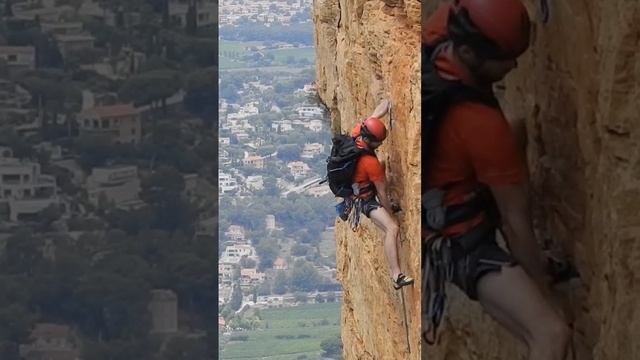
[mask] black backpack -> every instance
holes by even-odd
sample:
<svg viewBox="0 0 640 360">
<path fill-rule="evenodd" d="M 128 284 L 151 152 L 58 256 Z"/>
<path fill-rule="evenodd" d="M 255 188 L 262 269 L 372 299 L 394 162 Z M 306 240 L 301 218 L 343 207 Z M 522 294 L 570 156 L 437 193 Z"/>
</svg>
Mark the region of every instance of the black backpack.
<svg viewBox="0 0 640 360">
<path fill-rule="evenodd" d="M 358 148 L 355 143 L 355 139 L 348 135 L 340 134 L 332 138 L 332 146 L 330 155 L 327 159 L 327 175 L 324 181 L 328 181 L 329 186 L 331 190 L 336 197 L 348 197 L 354 194 L 352 187 L 352 181 L 358 160 L 363 155 L 371 155 L 375 156 L 374 152 Z"/>
<path fill-rule="evenodd" d="M 440 77 L 434 65 L 432 58 L 440 46 L 444 45 L 447 39 L 444 39 L 439 42 L 431 46 L 422 46 L 421 92 L 422 100 L 421 108 L 422 126 L 422 159 L 421 164 L 423 171 L 423 179 L 428 167 L 432 148 L 439 128 L 447 112 L 454 104 L 465 101 L 471 101 L 480 102 L 493 107 L 499 107 L 498 103 L 493 94 L 487 94 L 457 81 L 446 80 Z"/>
</svg>

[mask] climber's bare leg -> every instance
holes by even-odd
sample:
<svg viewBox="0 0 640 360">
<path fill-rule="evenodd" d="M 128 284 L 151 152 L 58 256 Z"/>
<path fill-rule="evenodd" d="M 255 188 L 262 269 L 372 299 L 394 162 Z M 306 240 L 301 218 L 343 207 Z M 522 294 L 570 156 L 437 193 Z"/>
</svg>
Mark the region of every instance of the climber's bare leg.
<svg viewBox="0 0 640 360">
<path fill-rule="evenodd" d="M 479 300 L 487 312 L 509 329 L 518 337 L 524 339 L 529 349 L 529 360 L 564 360 L 566 355 L 569 341 L 569 330 L 564 321 L 560 318 L 532 280 L 520 266 L 504 266 L 500 272 L 492 272 L 485 275 L 478 281 L 477 288 Z"/>
<path fill-rule="evenodd" d="M 382 206 L 372 210 L 369 214 L 369 218 L 380 228 L 385 232 L 384 246 L 384 250 L 390 269 L 391 276 L 395 280 L 401 272 L 398 256 L 397 247 L 397 242 L 399 230 L 399 227 L 397 223 Z"/>
</svg>

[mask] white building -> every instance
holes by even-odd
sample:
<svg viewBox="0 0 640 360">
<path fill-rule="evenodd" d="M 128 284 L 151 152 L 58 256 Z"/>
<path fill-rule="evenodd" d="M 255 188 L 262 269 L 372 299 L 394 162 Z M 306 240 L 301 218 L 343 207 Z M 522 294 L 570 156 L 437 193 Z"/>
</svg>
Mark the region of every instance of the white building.
<svg viewBox="0 0 640 360">
<path fill-rule="evenodd" d="M 265 273 L 259 272 L 254 268 L 249 269 L 241 269 L 240 287 L 244 288 L 248 288 L 259 285 L 264 281 L 265 277 Z"/>
<path fill-rule="evenodd" d="M 264 188 L 263 177 L 260 175 L 257 175 L 253 176 L 248 176 L 246 179 L 246 184 L 247 188 L 254 190 L 261 190 Z"/>
<path fill-rule="evenodd" d="M 217 25 L 218 13 L 218 3 L 211 0 L 195 0 L 196 22 L 197 27 L 212 26 Z M 190 0 L 170 0 L 169 5 L 169 14 L 170 18 L 174 23 L 184 27 L 187 21 L 187 16 L 189 9 Z"/>
<path fill-rule="evenodd" d="M 265 216 L 265 221 L 266 229 L 269 230 L 275 230 L 276 226 L 275 215 L 269 214 Z"/>
<path fill-rule="evenodd" d="M 306 124 L 306 128 L 307 128 L 312 131 L 317 132 L 318 132 L 322 131 L 323 127 L 323 123 L 322 120 L 315 119 L 310 121 Z"/>
<path fill-rule="evenodd" d="M 87 192 L 89 197 L 89 201 L 96 207 L 100 206 L 111 205 L 122 208 L 134 208 L 143 204 L 139 197 L 139 193 L 141 190 L 141 183 L 138 174 L 137 166 L 132 166 L 128 165 L 124 166 L 96 167 L 92 169 L 92 173 L 87 179 Z"/>
<path fill-rule="evenodd" d="M 252 245 L 244 244 L 238 244 L 232 245 L 226 247 L 223 253 L 220 258 L 220 262 L 225 262 L 235 264 L 239 263 L 241 258 L 245 256 L 253 260 L 257 260 L 255 249 Z"/>
<path fill-rule="evenodd" d="M 0 58 L 6 62 L 7 66 L 10 71 L 31 70 L 35 69 L 36 59 L 36 54 L 35 47 L 31 46 L 0 46 Z"/>
<path fill-rule="evenodd" d="M 300 161 L 294 161 L 296 162 L 291 162 L 287 164 L 287 166 L 290 170 L 291 174 L 296 178 L 301 177 L 306 175 L 310 170 L 309 166 L 305 163 Z"/>
<path fill-rule="evenodd" d="M 323 145 L 319 143 L 308 143 L 304 145 L 301 156 L 303 158 L 312 158 L 324 152 L 324 145 Z"/>
<path fill-rule="evenodd" d="M 323 112 L 322 108 L 314 106 L 304 106 L 302 107 L 298 107 L 296 110 L 300 116 L 307 118 L 317 117 L 321 117 L 323 116 Z"/>
<path fill-rule="evenodd" d="M 293 129 L 292 122 L 288 120 L 284 120 L 280 121 L 273 121 L 272 124 L 272 130 L 282 132 L 286 132 L 293 131 Z"/>
<path fill-rule="evenodd" d="M 224 262 L 219 262 L 218 265 L 218 277 L 219 283 L 224 284 L 229 284 L 229 286 L 232 282 L 232 278 L 235 265 L 234 263 Z"/>
<path fill-rule="evenodd" d="M 225 194 L 233 192 L 237 189 L 238 186 L 236 180 L 229 174 L 223 173 L 219 173 L 218 179 L 219 181 L 219 194 Z"/>
<path fill-rule="evenodd" d="M 47 359 L 66 360 L 75 360 L 79 359 L 79 352 L 77 346 L 77 339 L 74 333 L 69 326 L 49 323 L 38 323 L 31 332 L 30 337 L 31 342 L 28 344 L 21 344 L 19 347 L 20 358 L 27 360 Z"/>
<path fill-rule="evenodd" d="M 31 94 L 24 88 L 18 84 L 12 81 L 0 79 L 0 106 L 2 109 L 13 108 L 25 108 L 30 102 L 32 98 Z"/>
<path fill-rule="evenodd" d="M 10 157 L 4 157 L 0 159 L 0 202 L 8 204 L 10 212 L 9 216 L 11 221 L 18 221 L 23 216 L 30 215 L 34 215 L 51 205 L 59 205 L 60 201 L 57 195 L 57 189 L 55 177 L 41 174 L 41 169 L 40 164 L 13 158 L 10 149 L 4 148 L 2 152 L 3 156 L 7 155 Z"/>
<path fill-rule="evenodd" d="M 243 227 L 239 225 L 230 225 L 225 234 L 229 239 L 235 242 L 244 242 L 245 240 L 245 231 Z"/>
</svg>

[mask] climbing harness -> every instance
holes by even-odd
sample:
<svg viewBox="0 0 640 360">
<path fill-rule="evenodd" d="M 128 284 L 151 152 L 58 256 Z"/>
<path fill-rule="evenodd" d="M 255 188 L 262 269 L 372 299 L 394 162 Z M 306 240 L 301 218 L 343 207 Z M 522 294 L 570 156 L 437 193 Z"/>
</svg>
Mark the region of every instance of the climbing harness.
<svg viewBox="0 0 640 360">
<path fill-rule="evenodd" d="M 447 295 L 446 292 L 446 284 L 452 280 L 454 269 L 454 263 L 452 259 L 450 239 L 439 235 L 426 241 L 426 252 L 423 259 L 424 266 L 423 281 L 423 326 L 424 326 L 422 335 L 425 342 L 429 345 L 434 345 L 437 340 L 437 331 L 445 312 Z"/>
<path fill-rule="evenodd" d="M 549 2 L 551 0 L 540 0 L 540 12 L 542 17 L 542 21 L 544 24 L 548 23 L 550 15 Z"/>
</svg>

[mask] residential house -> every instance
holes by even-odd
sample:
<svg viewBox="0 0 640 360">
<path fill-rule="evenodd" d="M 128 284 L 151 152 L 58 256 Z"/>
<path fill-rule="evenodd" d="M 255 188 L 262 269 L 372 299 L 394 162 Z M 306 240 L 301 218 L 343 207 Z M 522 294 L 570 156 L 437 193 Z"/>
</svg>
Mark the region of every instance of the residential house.
<svg viewBox="0 0 640 360">
<path fill-rule="evenodd" d="M 264 158 L 259 156 L 249 156 L 241 160 L 244 166 L 248 166 L 260 169 L 264 168 Z"/>
<path fill-rule="evenodd" d="M 229 239 L 235 242 L 244 242 L 245 240 L 245 231 L 243 227 L 238 225 L 230 225 L 227 231 L 225 234 Z"/>
<path fill-rule="evenodd" d="M 135 144 L 140 143 L 142 129 L 140 111 L 130 104 L 112 105 L 100 106 L 85 110 L 79 113 L 77 117 L 81 137 L 100 136 L 108 137 L 113 143 L 131 143 Z"/>
<path fill-rule="evenodd" d="M 35 47 L 31 46 L 0 46 L 0 60 L 4 60 L 10 73 L 15 73 L 22 70 L 33 70 L 36 66 L 36 54 Z"/>
<path fill-rule="evenodd" d="M 169 0 L 169 15 L 171 20 L 175 23 L 183 27 L 186 26 L 190 3 L 195 6 L 196 18 L 196 27 L 216 26 L 218 18 L 218 3 L 210 0 Z"/>
<path fill-rule="evenodd" d="M 219 187 L 219 194 L 222 194 L 221 195 L 234 192 L 238 187 L 236 180 L 229 174 L 224 173 L 220 172 L 218 178 L 219 184 L 218 189 Z"/>
<path fill-rule="evenodd" d="M 174 291 L 166 289 L 154 289 L 150 291 L 151 299 L 148 305 L 149 312 L 151 315 L 151 325 L 150 334 L 170 334 L 178 332 L 178 296 Z"/>
<path fill-rule="evenodd" d="M 31 344 L 21 344 L 19 347 L 20 358 L 26 360 L 41 360 L 45 359 L 60 360 L 79 360 L 80 356 L 77 344 L 77 338 L 69 326 L 49 323 L 38 323 L 30 333 Z"/>
<path fill-rule="evenodd" d="M 58 45 L 58 47 L 63 58 L 66 58 L 72 53 L 87 49 L 91 49 L 94 47 L 95 37 L 89 34 L 80 34 L 64 35 L 55 35 L 54 37 Z"/>
<path fill-rule="evenodd" d="M 265 273 L 259 272 L 254 268 L 248 269 L 241 269 L 240 287 L 245 288 L 250 288 L 256 286 L 260 284 L 264 281 L 265 277 Z"/>
<path fill-rule="evenodd" d="M 307 194 L 314 197 L 321 197 L 330 193 L 331 193 L 331 191 L 328 185 L 324 185 L 322 186 L 318 186 L 307 189 L 305 192 Z"/>
<path fill-rule="evenodd" d="M 296 178 L 301 177 L 306 175 L 310 170 L 309 166 L 305 163 L 301 161 L 293 161 L 295 162 L 290 162 L 286 165 L 290 170 L 291 174 Z"/>
<path fill-rule="evenodd" d="M 111 204 L 117 207 L 124 208 L 134 208 L 143 204 L 139 197 L 139 193 L 141 190 L 141 183 L 138 174 L 138 170 L 137 166 L 127 165 L 126 166 L 120 165 L 121 166 L 99 167 L 93 168 L 91 174 L 87 180 L 87 191 L 90 202 L 95 206 L 105 206 Z"/>
<path fill-rule="evenodd" d="M 25 217 L 29 217 L 35 215 L 46 208 L 52 205 L 62 205 L 57 195 L 57 191 L 56 180 L 54 176 L 42 174 L 40 164 L 26 160 L 22 160 L 12 157 L 12 152 L 7 147 L 2 150 L 3 156 L 7 155 L 10 157 L 4 157 L 0 159 L 0 203 L 8 204 L 9 208 L 9 219 L 12 221 L 18 221 Z"/>
<path fill-rule="evenodd" d="M 236 264 L 228 262 L 219 262 L 218 265 L 218 278 L 220 283 L 226 283 L 231 284 L 234 269 L 236 265 Z"/>
<path fill-rule="evenodd" d="M 322 120 L 315 119 L 310 121 L 306 124 L 306 128 L 310 130 L 316 132 L 321 132 L 324 126 Z"/>
<path fill-rule="evenodd" d="M 307 118 L 319 117 L 323 117 L 323 112 L 322 108 L 314 106 L 301 106 L 303 107 L 298 107 L 296 110 L 300 116 Z"/>
<path fill-rule="evenodd" d="M 271 214 L 269 214 L 265 216 L 265 225 L 267 230 L 275 230 L 276 228 L 276 224 L 275 215 Z"/>
<path fill-rule="evenodd" d="M 82 22 L 53 22 L 51 23 L 41 23 L 41 27 L 42 31 L 50 34 L 57 35 L 81 35 L 84 31 Z"/>
<path fill-rule="evenodd" d="M 263 177 L 260 175 L 257 175 L 253 176 L 248 176 L 246 180 L 246 184 L 247 188 L 254 190 L 261 190 L 264 188 Z"/>
<path fill-rule="evenodd" d="M 14 82 L 9 80 L 0 79 L 0 107 L 4 109 L 7 108 L 23 108 L 28 105 L 32 98 L 31 94 L 26 89 Z"/>
<path fill-rule="evenodd" d="M 238 244 L 234 245 L 226 246 L 225 250 L 220 258 L 220 262 L 227 262 L 236 264 L 239 263 L 240 259 L 245 256 L 252 259 L 257 260 L 255 249 L 252 245 L 244 244 Z"/>
<path fill-rule="evenodd" d="M 304 145 L 301 156 L 303 158 L 312 158 L 324 152 L 324 145 L 319 143 L 308 143 Z"/>
<path fill-rule="evenodd" d="M 282 257 L 277 257 L 273 264 L 273 269 L 276 270 L 287 270 L 288 268 L 288 264 L 286 260 Z"/>
</svg>

